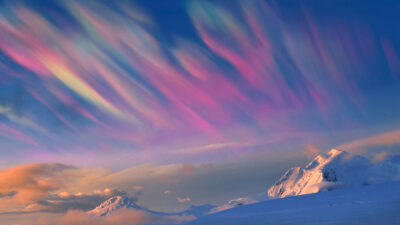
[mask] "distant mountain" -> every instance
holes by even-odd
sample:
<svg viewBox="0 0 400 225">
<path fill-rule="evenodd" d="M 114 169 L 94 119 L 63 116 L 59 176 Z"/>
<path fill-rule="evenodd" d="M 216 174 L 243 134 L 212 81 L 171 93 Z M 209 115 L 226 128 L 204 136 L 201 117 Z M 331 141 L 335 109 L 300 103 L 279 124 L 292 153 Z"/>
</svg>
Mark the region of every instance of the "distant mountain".
<svg viewBox="0 0 400 225">
<path fill-rule="evenodd" d="M 215 206 L 207 204 L 203 205 L 189 207 L 187 210 L 175 213 L 168 213 L 160 212 L 149 210 L 138 205 L 132 200 L 127 197 L 123 196 L 114 196 L 105 201 L 98 206 L 92 210 L 88 211 L 87 214 L 94 216 L 107 216 L 120 209 L 132 209 L 146 212 L 150 214 L 162 216 L 193 216 L 197 218 L 201 216 L 209 213 Z"/>
<path fill-rule="evenodd" d="M 133 209 L 144 210 L 136 204 L 133 201 L 126 197 L 122 196 L 115 196 L 105 201 L 98 206 L 94 209 L 87 212 L 87 214 L 97 216 L 105 216 L 109 215 L 113 212 L 120 209 L 127 208 Z"/>
<path fill-rule="evenodd" d="M 379 162 L 375 163 L 368 159 L 362 156 L 353 154 L 335 149 L 333 149 L 325 154 L 321 154 L 314 158 L 305 168 L 295 167 L 288 170 L 268 191 L 268 196 L 274 198 L 300 195 L 313 193 L 345 187 L 368 185 L 371 184 L 395 179 L 400 173 L 400 157 L 393 156 Z"/>
</svg>

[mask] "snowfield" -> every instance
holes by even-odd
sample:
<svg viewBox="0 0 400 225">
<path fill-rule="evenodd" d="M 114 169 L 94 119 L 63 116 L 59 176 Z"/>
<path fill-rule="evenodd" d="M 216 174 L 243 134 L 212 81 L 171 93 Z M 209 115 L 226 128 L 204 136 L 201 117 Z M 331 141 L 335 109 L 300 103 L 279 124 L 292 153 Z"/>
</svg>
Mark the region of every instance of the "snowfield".
<svg viewBox="0 0 400 225">
<path fill-rule="evenodd" d="M 282 225 L 332 225 L 336 224 L 357 225 L 400 225 L 400 181 L 384 183 L 325 192 L 270 200 L 248 205 L 244 205 L 231 209 L 202 217 L 192 222 L 184 223 L 186 225 Z"/>
</svg>

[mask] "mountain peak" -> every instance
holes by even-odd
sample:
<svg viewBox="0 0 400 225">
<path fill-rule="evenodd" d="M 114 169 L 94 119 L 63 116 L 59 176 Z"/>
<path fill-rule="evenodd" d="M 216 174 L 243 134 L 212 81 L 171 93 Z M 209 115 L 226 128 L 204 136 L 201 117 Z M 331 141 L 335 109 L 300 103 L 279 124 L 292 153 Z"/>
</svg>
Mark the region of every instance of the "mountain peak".
<svg viewBox="0 0 400 225">
<path fill-rule="evenodd" d="M 114 211 L 123 208 L 129 208 L 140 209 L 140 207 L 134 203 L 134 201 L 124 196 L 114 196 L 105 201 L 98 206 L 94 209 L 86 213 L 90 215 L 102 216 L 106 216 L 110 214 Z"/>
<path fill-rule="evenodd" d="M 334 160 L 336 158 L 340 157 L 344 155 L 348 155 L 350 154 L 345 151 L 343 151 L 335 149 L 331 149 L 329 152 L 317 155 L 305 168 L 307 170 L 314 169 L 318 167 L 322 167 Z"/>
<path fill-rule="evenodd" d="M 331 156 L 335 156 L 341 154 L 346 153 L 348 152 L 344 151 L 333 148 L 333 149 L 330 150 L 327 154 Z"/>
<path fill-rule="evenodd" d="M 317 156 L 303 168 L 297 167 L 289 169 L 268 191 L 269 197 L 283 197 L 313 193 L 337 188 L 341 185 L 346 185 L 350 186 L 368 183 L 366 170 L 367 172 L 371 168 L 371 164 L 369 160 L 363 156 L 350 154 L 349 152 L 333 149 L 328 152 Z"/>
</svg>

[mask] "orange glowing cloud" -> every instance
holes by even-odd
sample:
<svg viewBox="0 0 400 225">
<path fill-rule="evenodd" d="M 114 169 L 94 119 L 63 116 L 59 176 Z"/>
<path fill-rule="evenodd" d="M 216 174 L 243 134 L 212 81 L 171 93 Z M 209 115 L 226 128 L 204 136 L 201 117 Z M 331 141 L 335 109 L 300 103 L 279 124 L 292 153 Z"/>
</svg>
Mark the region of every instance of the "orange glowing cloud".
<svg viewBox="0 0 400 225">
<path fill-rule="evenodd" d="M 10 198 L 4 198 L 0 199 L 0 205 L 15 203 L 25 205 L 37 201 L 51 193 L 64 187 L 65 183 L 68 179 L 68 170 L 72 169 L 72 167 L 61 164 L 51 163 L 33 163 L 20 166 L 17 166 L 6 169 L 0 171 L 0 192 L 4 195 L 10 195 Z"/>
<path fill-rule="evenodd" d="M 47 225 L 72 225 L 70 224 L 79 225 L 128 225 L 151 224 L 179 224 L 183 222 L 195 219 L 195 216 L 178 216 L 158 215 L 150 214 L 150 213 L 133 209 L 120 209 L 109 216 L 103 217 L 94 217 L 89 215 L 82 211 L 76 210 L 71 210 L 59 217 L 54 219 L 50 219 L 42 218 L 38 220 L 34 221 L 29 221 L 23 220 L 19 221 L 19 224 L 24 225 L 34 225 L 38 224 Z"/>
<path fill-rule="evenodd" d="M 102 190 L 92 189 L 88 188 L 89 184 L 95 183 L 100 186 L 103 185 L 97 181 L 105 176 L 103 169 L 78 168 L 62 164 L 54 163 L 32 163 L 11 167 L 6 169 L 0 170 L 0 209 L 6 212 L 15 212 L 13 213 L 23 212 L 27 213 L 32 212 L 44 212 L 63 213 L 70 209 L 88 210 L 92 209 L 102 202 L 111 197 L 119 195 L 126 195 L 126 192 L 110 188 L 105 188 Z M 86 192 L 78 192 L 75 190 L 82 190 Z"/>
<path fill-rule="evenodd" d="M 383 146 L 381 147 L 387 146 L 391 146 L 395 145 L 400 144 L 400 130 L 396 130 L 388 132 L 387 132 L 374 136 L 357 140 L 338 146 L 337 148 L 340 149 L 352 151 L 364 151 L 367 149 L 365 148 Z"/>
</svg>

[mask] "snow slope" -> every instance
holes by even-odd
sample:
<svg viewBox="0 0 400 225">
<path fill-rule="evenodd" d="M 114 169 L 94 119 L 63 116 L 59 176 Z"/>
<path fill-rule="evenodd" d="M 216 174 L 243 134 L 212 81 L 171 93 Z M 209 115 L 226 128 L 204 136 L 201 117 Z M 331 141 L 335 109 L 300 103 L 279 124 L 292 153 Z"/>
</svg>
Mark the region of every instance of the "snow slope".
<svg viewBox="0 0 400 225">
<path fill-rule="evenodd" d="M 208 214 L 215 213 L 221 211 L 244 205 L 252 204 L 257 202 L 260 201 L 255 198 L 249 196 L 247 197 L 242 197 L 228 201 L 228 203 L 211 209 Z"/>
<path fill-rule="evenodd" d="M 331 225 L 335 224 L 368 225 L 400 225 L 400 181 L 394 181 L 379 184 L 349 188 L 327 192 L 304 195 L 271 200 L 249 205 L 245 205 L 228 210 L 205 216 L 193 221 L 183 224 L 188 225 L 243 225 L 247 224 L 256 225 L 295 225 L 309 225 L 318 224 Z"/>
<path fill-rule="evenodd" d="M 400 173 L 400 161 L 399 157 L 390 158 L 378 163 L 374 163 L 362 156 L 348 153 L 348 152 L 333 149 L 325 154 L 321 154 L 314 158 L 305 168 L 295 167 L 288 170 L 268 191 L 268 196 L 272 198 L 292 196 L 314 193 L 329 190 L 346 187 L 360 186 L 387 181 L 395 179 Z"/>
<path fill-rule="evenodd" d="M 203 204 L 205 205 L 191 206 L 187 209 L 184 211 L 176 213 L 172 213 L 169 215 L 186 216 L 193 216 L 197 218 L 210 213 L 215 207 L 215 206 L 208 204 Z"/>
</svg>

